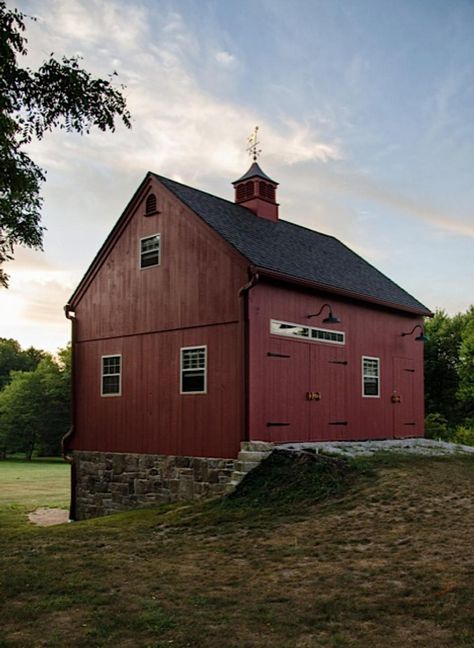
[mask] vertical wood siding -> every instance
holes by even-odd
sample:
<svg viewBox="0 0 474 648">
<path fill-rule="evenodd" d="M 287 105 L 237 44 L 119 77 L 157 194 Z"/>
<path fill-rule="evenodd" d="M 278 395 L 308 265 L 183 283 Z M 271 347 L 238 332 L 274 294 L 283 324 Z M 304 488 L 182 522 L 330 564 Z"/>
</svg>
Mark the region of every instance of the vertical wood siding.
<svg viewBox="0 0 474 648">
<path fill-rule="evenodd" d="M 77 321 L 76 368 L 76 428 L 73 447 L 79 450 L 150 453 L 232 458 L 236 456 L 244 436 L 243 327 L 240 287 L 248 281 L 247 266 L 243 260 L 196 216 L 156 182 L 151 180 L 150 189 L 156 194 L 158 214 L 144 217 L 146 193 L 84 293 L 73 304 Z M 208 394 L 179 394 L 180 347 L 208 345 Z M 100 397 L 100 369 L 101 355 L 122 354 L 122 395 L 118 397 Z M 157 233 L 161 235 L 160 266 L 139 270 L 139 239 Z"/>
<path fill-rule="evenodd" d="M 249 298 L 249 342 L 250 352 L 249 375 L 249 438 L 278 442 L 291 441 L 375 439 L 423 435 L 423 344 L 415 341 L 415 335 L 402 337 L 401 333 L 422 322 L 422 318 L 383 309 L 332 296 L 285 288 L 262 282 L 252 289 Z M 270 319 L 346 332 L 345 345 L 289 339 L 270 334 Z M 362 356 L 380 357 L 381 387 L 380 398 L 362 398 Z M 341 320 L 340 324 L 325 324 L 321 321 L 328 314 L 326 309 L 319 318 L 308 319 L 307 315 L 318 311 L 321 305 L 329 301 L 335 313 Z M 321 400 L 307 400 L 306 392 L 320 392 Z M 393 393 L 400 396 L 400 403 L 392 403 Z M 268 425 L 281 422 L 286 425 Z M 282 358 L 269 353 L 287 356 Z"/>
<path fill-rule="evenodd" d="M 238 343 L 240 323 L 215 326 L 81 343 L 77 348 L 77 430 L 73 447 L 77 450 L 148 453 L 216 457 L 236 457 L 243 434 L 243 410 L 241 397 L 242 356 Z M 207 345 L 208 375 L 206 394 L 180 394 L 180 347 Z M 100 365 L 101 355 L 122 354 L 122 396 L 100 397 Z"/>
</svg>

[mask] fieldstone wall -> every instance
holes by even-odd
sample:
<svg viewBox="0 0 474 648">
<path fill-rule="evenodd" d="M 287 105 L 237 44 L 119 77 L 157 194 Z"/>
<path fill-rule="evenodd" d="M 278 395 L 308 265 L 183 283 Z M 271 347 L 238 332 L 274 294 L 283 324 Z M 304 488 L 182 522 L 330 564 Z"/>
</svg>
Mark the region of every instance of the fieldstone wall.
<svg viewBox="0 0 474 648">
<path fill-rule="evenodd" d="M 193 500 L 223 495 L 229 487 L 236 460 L 161 455 L 109 453 L 74 451 L 74 459 L 76 470 L 76 518 L 80 520 L 109 514 L 137 507 L 143 507 L 181 500 Z"/>
</svg>

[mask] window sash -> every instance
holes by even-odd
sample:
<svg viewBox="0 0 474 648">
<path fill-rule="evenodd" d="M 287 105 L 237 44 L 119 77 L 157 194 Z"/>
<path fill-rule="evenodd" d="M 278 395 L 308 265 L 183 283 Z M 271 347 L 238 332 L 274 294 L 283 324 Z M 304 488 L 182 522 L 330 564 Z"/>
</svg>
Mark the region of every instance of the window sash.
<svg viewBox="0 0 474 648">
<path fill-rule="evenodd" d="M 122 355 L 118 354 L 117 355 L 103 356 L 101 358 L 101 396 L 105 397 L 112 396 L 121 396 Z"/>
<path fill-rule="evenodd" d="M 140 268 L 143 269 L 154 266 L 160 265 L 160 250 L 161 246 L 160 244 L 161 234 L 156 234 L 151 236 L 142 238 L 139 242 L 140 262 Z"/>
<path fill-rule="evenodd" d="M 201 346 L 197 347 L 182 347 L 180 351 L 180 394 L 190 394 L 207 393 L 207 346 Z"/>
<path fill-rule="evenodd" d="M 375 357 L 362 356 L 362 396 L 368 398 L 380 398 L 380 358 Z"/>
</svg>

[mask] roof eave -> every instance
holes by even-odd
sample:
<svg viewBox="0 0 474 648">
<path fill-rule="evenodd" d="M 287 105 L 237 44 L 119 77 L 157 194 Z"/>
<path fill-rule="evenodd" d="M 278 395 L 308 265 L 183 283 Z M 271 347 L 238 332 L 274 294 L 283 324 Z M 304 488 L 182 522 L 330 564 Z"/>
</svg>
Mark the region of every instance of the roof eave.
<svg viewBox="0 0 474 648">
<path fill-rule="evenodd" d="M 257 273 L 262 276 L 285 282 L 304 286 L 315 289 L 323 290 L 326 292 L 351 298 L 366 302 L 372 303 L 392 309 L 406 312 L 422 316 L 433 317 L 434 314 L 426 308 L 411 307 L 403 304 L 386 301 L 375 297 L 322 283 L 278 272 L 264 267 L 256 266 L 251 266 L 252 273 Z"/>
</svg>

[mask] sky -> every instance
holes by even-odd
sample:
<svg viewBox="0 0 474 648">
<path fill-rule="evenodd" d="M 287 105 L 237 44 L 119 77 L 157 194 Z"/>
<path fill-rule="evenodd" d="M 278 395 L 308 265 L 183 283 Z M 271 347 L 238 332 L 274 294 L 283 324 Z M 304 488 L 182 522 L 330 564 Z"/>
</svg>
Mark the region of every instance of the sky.
<svg viewBox="0 0 474 648">
<path fill-rule="evenodd" d="M 68 342 L 71 330 L 62 309 L 145 174 L 152 171 L 233 201 L 232 181 L 244 174 L 251 162 L 245 149 L 250 132 L 258 125 L 263 170 L 278 183 L 279 217 L 337 237 L 431 309 L 443 308 L 452 315 L 474 303 L 474 12 L 473 0 L 188 0 L 138 2 L 118 0 L 8 0 L 6 4 L 38 19 L 27 23 L 28 57 L 21 62 L 35 69 L 50 53 L 83 56 L 82 66 L 101 78 L 116 70 L 134 120 L 131 131 L 120 125 L 114 133 L 93 132 L 83 137 L 57 130 L 29 146 L 28 153 L 48 173 L 43 192 L 44 252 L 16 248 L 15 260 L 4 267 L 11 277 L 9 290 L 0 289 L 0 337 L 14 337 L 25 347 L 30 345 L 54 351 Z"/>
</svg>

